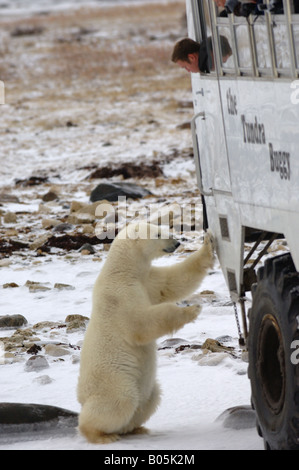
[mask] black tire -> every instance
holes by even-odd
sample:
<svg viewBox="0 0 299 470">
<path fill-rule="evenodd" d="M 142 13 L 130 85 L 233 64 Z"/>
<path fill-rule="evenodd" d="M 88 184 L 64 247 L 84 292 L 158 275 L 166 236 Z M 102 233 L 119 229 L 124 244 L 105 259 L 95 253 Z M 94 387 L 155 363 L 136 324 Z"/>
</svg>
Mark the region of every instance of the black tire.
<svg viewBox="0 0 299 470">
<path fill-rule="evenodd" d="M 290 255 L 288 254 L 267 260 L 262 268 L 258 270 L 257 283 L 253 289 L 253 298 L 252 307 L 249 312 L 249 334 L 248 341 L 249 363 L 248 373 L 251 384 L 252 403 L 257 415 L 257 425 L 259 433 L 263 437 L 266 449 L 273 450 L 299 450 L 299 355 L 294 354 L 294 345 L 299 345 L 293 341 L 299 340 L 299 275 L 296 271 Z"/>
</svg>

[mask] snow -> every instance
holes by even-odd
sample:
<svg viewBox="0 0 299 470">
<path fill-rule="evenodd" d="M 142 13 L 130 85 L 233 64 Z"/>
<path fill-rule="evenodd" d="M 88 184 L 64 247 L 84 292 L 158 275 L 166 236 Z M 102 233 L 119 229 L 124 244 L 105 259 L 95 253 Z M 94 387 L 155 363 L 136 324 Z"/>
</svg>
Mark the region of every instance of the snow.
<svg viewBox="0 0 299 470">
<path fill-rule="evenodd" d="M 250 389 L 247 374 L 247 363 L 240 358 L 233 358 L 228 355 L 216 365 L 201 365 L 197 358 L 198 350 L 187 349 L 179 353 L 172 349 L 158 349 L 158 378 L 163 391 L 162 402 L 159 408 L 147 424 L 150 434 L 140 436 L 128 436 L 113 444 L 100 446 L 102 450 L 112 451 L 145 449 L 150 450 L 237 450 L 262 449 L 263 445 L 254 428 L 241 430 L 224 429 L 222 421 L 216 420 L 224 410 L 231 407 L 250 403 Z M 75 286 L 76 290 L 56 292 L 54 290 L 32 294 L 23 286 L 12 298 L 7 288 L 1 292 L 1 310 L 11 314 L 21 312 L 28 320 L 30 324 L 46 320 L 61 321 L 69 314 L 79 313 L 88 316 L 90 311 L 92 285 L 101 267 L 101 263 L 78 259 L 78 262 L 49 261 L 46 265 L 37 268 L 1 268 L 1 284 L 12 280 L 22 286 L 28 279 L 45 283 L 63 282 Z M 81 410 L 76 398 L 76 388 L 79 364 L 73 364 L 71 357 L 67 356 L 63 362 L 51 360 L 49 370 L 38 372 L 24 372 L 24 362 L 0 366 L 1 382 L 1 402 L 39 403 L 58 406 L 75 411 Z M 219 267 L 205 279 L 199 290 L 214 290 L 219 301 L 203 303 L 203 311 L 196 322 L 181 329 L 175 336 L 184 339 L 187 344 L 195 342 L 203 343 L 206 338 L 214 338 L 225 335 L 231 336 L 233 345 L 238 350 L 236 325 L 231 305 L 223 306 L 228 299 L 225 285 Z M 21 435 L 19 442 L 0 444 L 0 449 L 62 449 L 75 450 L 100 448 L 86 442 L 81 435 L 52 437 L 33 436 L 33 440 L 23 441 L 25 435 Z M 78 344 L 83 337 L 83 332 L 59 337 L 59 340 Z M 34 380 L 45 373 L 53 380 L 51 384 L 41 385 Z M 165 338 L 160 338 L 158 345 L 162 343 Z M 6 335 L 7 330 L 0 333 Z"/>
<path fill-rule="evenodd" d="M 19 240 L 25 240 L 30 226 L 32 239 L 46 232 L 41 230 L 41 219 L 67 215 L 67 210 L 56 204 L 48 203 L 49 215 L 39 213 L 42 196 L 53 186 L 60 186 L 66 205 L 73 200 L 88 203 L 88 191 L 93 184 L 85 180 L 90 171 L 82 168 L 100 161 L 101 165 L 130 161 L 151 160 L 156 156 L 171 155 L 173 148 L 179 153 L 191 145 L 190 130 L 177 130 L 176 125 L 191 118 L 192 109 L 176 112 L 167 109 L 174 99 L 172 90 L 166 98 L 162 91 L 138 93 L 128 102 L 125 116 L 120 116 L 124 102 L 115 102 L 112 110 L 106 97 L 99 99 L 101 110 L 92 114 L 99 104 L 92 103 L 89 115 L 87 102 L 81 102 L 76 115 L 76 99 L 70 107 L 62 101 L 60 110 L 46 111 L 44 103 L 37 101 L 46 95 L 41 81 L 40 89 L 23 90 L 3 107 L 3 129 L 10 128 L 9 132 L 2 131 L 2 153 L 0 157 L 0 191 L 18 196 L 21 202 L 2 202 L 1 210 L 18 214 L 17 224 L 0 224 L 1 235 L 11 229 L 20 230 Z M 104 450 L 108 455 L 122 451 L 155 450 L 262 450 L 264 445 L 254 428 L 237 430 L 225 428 L 217 418 L 229 407 L 250 404 L 250 386 L 247 374 L 247 364 L 243 359 L 238 343 L 238 335 L 233 308 L 217 259 L 213 268 L 193 297 L 202 304 L 202 312 L 196 321 L 177 332 L 173 337 L 182 339 L 183 344 L 203 344 L 206 338 L 231 337 L 230 343 L 223 343 L 234 347 L 234 356 L 223 353 L 210 353 L 204 361 L 200 349 L 186 348 L 179 352 L 173 348 L 159 349 L 166 337 L 158 340 L 158 378 L 163 392 L 161 406 L 146 424 L 150 434 L 127 436 L 112 444 L 99 446 L 90 444 L 79 434 L 38 434 L 22 433 L 12 436 L 0 436 L 0 450 Z M 20 252 L 9 256 L 9 266 L 0 265 L 0 315 L 22 314 L 28 319 L 28 327 L 43 321 L 64 322 L 67 315 L 77 314 L 89 317 L 91 309 L 91 291 L 94 283 L 108 253 L 99 245 L 95 256 L 83 256 L 78 252 L 50 254 L 38 257 L 32 252 Z M 24 368 L 26 353 L 16 362 L 0 363 L 0 402 L 39 403 L 57 406 L 79 412 L 80 407 L 76 397 L 80 349 L 84 335 L 83 331 L 68 333 L 63 328 L 51 332 L 42 332 L 38 335 L 41 341 L 56 341 L 73 345 L 73 353 L 60 359 L 47 357 L 51 368 L 40 372 L 27 372 Z M 195 164 L 191 158 L 179 157 L 171 159 L 164 164 L 164 182 L 148 181 L 144 183 L 156 196 L 146 201 L 147 206 L 161 199 L 183 205 L 190 199 L 190 203 L 201 204 L 196 188 Z M 26 0 L 26 13 L 22 0 L 16 0 L 2 10 L 6 18 L 34 16 L 37 11 L 62 9 L 66 12 L 82 4 L 82 0 L 63 2 L 48 0 L 38 3 Z M 160 265 L 178 262 L 199 246 L 202 233 L 182 234 L 182 249 L 158 261 Z M 36 188 L 18 188 L 13 181 L 39 174 L 49 176 L 50 183 Z M 36 120 L 39 112 L 52 123 L 56 120 L 79 119 L 79 127 L 56 126 L 41 128 Z M 125 5 L 153 3 L 157 2 L 120 1 L 88 2 L 95 8 L 119 3 Z M 26 284 L 28 280 L 41 283 L 50 288 L 46 291 L 30 292 Z M 181 84 L 176 91 L 175 100 L 191 100 L 190 89 L 183 89 Z M 139 120 L 147 113 L 160 123 L 160 127 L 154 128 Z M 131 202 L 131 211 L 143 209 L 145 202 Z M 59 290 L 54 288 L 55 283 L 69 284 L 73 290 Z M 42 384 L 35 380 L 46 374 L 52 379 L 51 383 Z M 109 34 L 109 27 L 94 35 L 94 41 Z M 0 330 L 0 338 L 12 335 L 12 330 Z M 18 283 L 18 288 L 3 288 L 4 283 Z M 9 92 L 14 93 L 13 81 L 5 83 Z M 170 70 L 168 79 L 182 72 Z M 166 79 L 161 72 L 155 82 Z M 212 291 L 214 295 L 199 295 L 204 291 Z M 103 142 L 113 141 L 113 146 L 103 146 Z M 71 91 L 66 89 L 65 96 L 71 97 Z M 56 86 L 48 83 L 48 92 Z M 96 122 L 105 115 L 106 122 Z M 31 47 L 25 40 L 25 50 Z M 29 51 L 22 58 L 26 62 Z M 157 36 L 162 35 L 157 26 Z M 111 121 L 113 111 L 116 117 Z"/>
</svg>

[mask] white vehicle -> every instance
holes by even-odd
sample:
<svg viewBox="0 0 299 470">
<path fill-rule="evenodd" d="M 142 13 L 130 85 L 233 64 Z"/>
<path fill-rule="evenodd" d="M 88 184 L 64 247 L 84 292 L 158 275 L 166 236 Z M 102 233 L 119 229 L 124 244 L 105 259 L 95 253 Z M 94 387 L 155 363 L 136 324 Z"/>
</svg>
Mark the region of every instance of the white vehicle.
<svg viewBox="0 0 299 470">
<path fill-rule="evenodd" d="M 205 202 L 208 226 L 215 238 L 217 254 L 233 301 L 241 306 L 243 325 L 242 337 L 248 351 L 249 361 L 248 370 L 252 393 L 252 403 L 257 415 L 257 426 L 267 449 L 299 449 L 299 144 L 299 14 L 294 14 L 294 0 L 283 0 L 283 10 L 278 14 L 277 5 L 265 0 L 261 14 L 251 13 L 248 17 L 231 14 L 223 17 L 214 0 L 186 0 L 189 37 L 201 43 L 210 42 L 210 73 L 192 73 L 192 88 L 194 104 L 194 117 L 192 121 L 193 141 L 199 188 Z M 287 253 L 274 257 L 267 256 L 270 245 L 279 238 Z M 220 44 L 223 36 L 228 40 L 232 53 L 228 60 L 222 60 Z M 249 297 L 251 306 L 247 310 Z"/>
</svg>

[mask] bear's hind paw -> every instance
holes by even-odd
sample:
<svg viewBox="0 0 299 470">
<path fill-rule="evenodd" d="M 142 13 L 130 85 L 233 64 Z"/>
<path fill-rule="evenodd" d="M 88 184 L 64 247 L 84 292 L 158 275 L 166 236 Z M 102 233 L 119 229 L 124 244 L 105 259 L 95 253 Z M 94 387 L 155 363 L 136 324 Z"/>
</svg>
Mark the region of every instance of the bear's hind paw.
<svg viewBox="0 0 299 470">
<path fill-rule="evenodd" d="M 84 435 L 89 442 L 93 444 L 106 444 L 114 442 L 120 439 L 119 435 L 115 433 L 107 434 L 96 429 L 88 428 L 81 426 L 80 428 L 80 432 Z"/>
<path fill-rule="evenodd" d="M 146 427 L 142 426 L 140 426 L 132 430 L 129 434 L 137 435 L 138 434 L 148 434 L 149 432 L 149 431 Z"/>
</svg>

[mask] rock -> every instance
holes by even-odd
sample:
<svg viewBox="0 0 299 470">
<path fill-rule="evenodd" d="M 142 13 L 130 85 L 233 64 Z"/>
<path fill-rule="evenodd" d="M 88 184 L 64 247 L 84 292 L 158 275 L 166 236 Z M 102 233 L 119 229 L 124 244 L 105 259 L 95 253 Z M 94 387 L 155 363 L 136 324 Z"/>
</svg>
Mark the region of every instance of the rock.
<svg viewBox="0 0 299 470">
<path fill-rule="evenodd" d="M 148 190 L 135 184 L 119 182 L 115 183 L 101 183 L 91 192 L 90 201 L 93 202 L 101 200 L 116 201 L 122 196 L 127 198 L 136 199 L 142 198 L 151 194 Z"/>
<path fill-rule="evenodd" d="M 10 315 L 0 316 L 0 328 L 13 328 L 23 326 L 28 323 L 26 318 L 23 316 L 19 314 L 15 314 L 17 315 Z"/>
<path fill-rule="evenodd" d="M 41 330 L 48 331 L 52 329 L 59 328 L 66 325 L 64 325 L 58 322 L 48 321 L 43 321 L 35 324 L 32 328 L 35 330 Z"/>
<path fill-rule="evenodd" d="M 16 229 L 12 228 L 10 228 L 5 231 L 5 235 L 8 237 L 18 237 L 19 233 Z"/>
<path fill-rule="evenodd" d="M 222 345 L 219 341 L 209 338 L 208 337 L 202 346 L 203 351 L 205 349 L 206 349 L 212 352 L 225 352 L 223 351 L 230 352 L 231 352 L 235 349 L 232 347 L 227 347 Z"/>
<path fill-rule="evenodd" d="M 20 203 L 18 202 L 20 202 L 18 197 L 7 193 L 0 193 L 0 202 Z"/>
<path fill-rule="evenodd" d="M 50 214 L 51 212 L 51 208 L 47 205 L 43 203 L 41 203 L 40 205 L 39 203 L 38 209 L 38 213 L 45 214 Z"/>
<path fill-rule="evenodd" d="M 33 379 L 33 382 L 37 383 L 41 385 L 45 385 L 49 384 L 53 382 L 53 379 L 51 378 L 47 375 L 44 375 L 37 377 Z"/>
<path fill-rule="evenodd" d="M 212 353 L 207 350 L 203 350 L 205 351 L 201 354 L 197 354 L 192 357 L 192 360 L 197 361 L 200 366 L 216 366 L 220 364 L 223 361 L 230 357 L 227 353 L 224 352 L 220 353 Z"/>
<path fill-rule="evenodd" d="M 94 254 L 96 252 L 92 245 L 91 245 L 87 243 L 85 244 L 81 247 L 79 251 L 83 254 Z"/>
<path fill-rule="evenodd" d="M 115 209 L 109 201 L 105 200 L 100 200 L 88 205 L 84 205 L 81 209 L 76 212 L 71 212 L 68 218 L 69 223 L 78 224 L 84 224 L 82 225 L 92 224 L 98 219 L 103 219 L 109 212 L 113 214 L 115 219 Z"/>
<path fill-rule="evenodd" d="M 184 345 L 188 344 L 188 341 L 185 340 L 180 338 L 168 338 L 160 343 L 158 346 L 158 350 L 173 348 L 177 348 Z"/>
<path fill-rule="evenodd" d="M 12 262 L 8 259 L 3 259 L 1 260 L 0 261 L 0 267 L 8 267 L 11 263 Z"/>
<path fill-rule="evenodd" d="M 47 229 L 53 227 L 55 227 L 61 224 L 62 223 L 58 220 L 54 219 L 43 219 L 42 222 L 42 228 Z"/>
<path fill-rule="evenodd" d="M 244 429 L 255 428 L 256 424 L 256 414 L 252 407 L 248 405 L 243 406 L 238 406 L 230 408 L 226 410 L 218 417 L 216 421 L 223 421 L 223 427 L 237 430 Z"/>
<path fill-rule="evenodd" d="M 89 318 L 84 316 L 78 315 L 68 315 L 65 320 L 66 324 L 67 322 L 67 327 L 66 332 L 70 333 L 79 330 L 85 330 L 87 324 L 89 320 Z"/>
<path fill-rule="evenodd" d="M 77 215 L 82 214 L 88 214 L 99 217 L 99 214 L 97 214 L 97 209 L 101 204 L 105 204 L 109 205 L 106 210 L 109 209 L 107 210 L 111 209 L 111 211 L 114 211 L 114 209 L 110 203 L 106 200 L 98 200 L 93 203 L 85 205 L 82 207 L 77 211 Z M 105 215 L 106 214 L 102 214 L 101 217 L 104 217 Z"/>
<path fill-rule="evenodd" d="M 95 228 L 90 224 L 84 224 L 83 226 L 82 233 L 85 234 L 94 234 L 95 232 Z"/>
<path fill-rule="evenodd" d="M 84 203 L 77 201 L 73 201 L 71 202 L 70 211 L 72 212 L 76 212 L 80 210 L 84 205 Z"/>
<path fill-rule="evenodd" d="M 33 242 L 29 245 L 29 247 L 31 250 L 35 250 L 39 248 L 47 242 L 47 241 L 51 236 L 51 234 L 46 233 L 39 237 Z"/>
<path fill-rule="evenodd" d="M 221 343 L 233 342 L 233 338 L 231 336 L 227 335 L 222 335 L 224 336 L 220 336 L 216 338 L 216 342 L 217 341 Z"/>
<path fill-rule="evenodd" d="M 37 435 L 42 430 L 60 429 L 63 433 L 67 429 L 76 428 L 78 424 L 78 413 L 54 406 L 35 404 L 9 403 L 0 403 L 0 433 L 1 435 L 9 433 L 17 433 L 20 439 L 20 432 L 35 432 Z"/>
<path fill-rule="evenodd" d="M 7 212 L 4 216 L 4 223 L 16 223 L 17 219 L 17 218 L 16 214 L 11 212 Z"/>
<path fill-rule="evenodd" d="M 35 371 L 39 371 L 44 369 L 49 368 L 49 364 L 47 360 L 44 356 L 38 355 L 37 355 L 29 358 L 25 365 L 25 371 L 28 372 Z"/>
<path fill-rule="evenodd" d="M 13 338 L 18 335 L 21 335 L 23 339 L 27 339 L 33 336 L 34 333 L 33 332 L 30 328 L 25 329 L 21 328 L 18 328 L 13 334 L 11 338 Z"/>
<path fill-rule="evenodd" d="M 65 322 L 68 323 L 75 321 L 89 321 L 89 318 L 85 316 L 77 314 L 70 314 L 65 318 Z"/>
<path fill-rule="evenodd" d="M 77 331 L 83 330 L 83 332 L 86 328 L 86 322 L 80 321 L 72 321 L 74 322 L 70 322 L 67 327 L 66 330 L 67 333 L 71 333 Z"/>
<path fill-rule="evenodd" d="M 5 351 L 8 351 L 16 353 L 21 353 L 26 352 L 29 354 L 28 350 L 32 348 L 32 354 L 36 354 L 37 343 L 40 341 L 40 338 L 33 336 L 34 334 L 31 329 L 17 329 L 12 336 L 8 337 L 0 338 L 4 345 Z"/>
<path fill-rule="evenodd" d="M 19 287 L 19 285 L 13 282 L 9 283 L 5 283 L 3 286 L 4 289 L 9 288 L 15 288 Z"/>
<path fill-rule="evenodd" d="M 94 222 L 95 220 L 95 216 L 91 214 L 78 212 L 79 213 L 72 213 L 68 218 L 69 222 L 73 224 L 89 224 Z"/>
<path fill-rule="evenodd" d="M 38 282 L 31 281 L 27 281 L 25 285 L 26 286 L 29 288 L 29 292 L 33 293 L 41 291 L 47 291 L 52 290 L 50 289 L 52 288 L 48 287 L 42 283 Z"/>
<path fill-rule="evenodd" d="M 55 232 L 66 232 L 71 231 L 75 228 L 74 227 L 72 224 L 68 223 L 60 223 L 56 225 L 53 230 Z"/>
<path fill-rule="evenodd" d="M 45 351 L 49 356 L 58 357 L 69 355 L 71 354 L 69 350 L 65 347 L 60 345 L 52 344 L 51 343 L 46 345 L 45 346 Z"/>
<path fill-rule="evenodd" d="M 58 195 L 54 192 L 53 191 L 49 191 L 49 192 L 45 194 L 42 198 L 42 199 L 44 202 L 48 202 L 53 201 L 58 199 Z"/>
<path fill-rule="evenodd" d="M 61 290 L 75 290 L 75 287 L 67 284 L 59 283 L 55 283 L 54 285 L 54 289 Z"/>
</svg>

